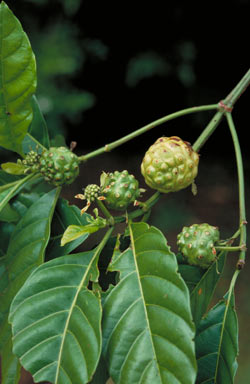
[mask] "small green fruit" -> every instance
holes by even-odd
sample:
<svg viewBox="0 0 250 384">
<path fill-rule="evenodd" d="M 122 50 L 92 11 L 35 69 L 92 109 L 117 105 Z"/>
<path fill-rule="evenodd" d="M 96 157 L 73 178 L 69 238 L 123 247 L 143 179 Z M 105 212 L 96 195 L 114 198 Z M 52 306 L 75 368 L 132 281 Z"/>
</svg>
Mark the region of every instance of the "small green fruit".
<svg viewBox="0 0 250 384">
<path fill-rule="evenodd" d="M 101 182 L 102 188 L 101 194 L 105 197 L 105 202 L 110 209 L 119 210 L 126 210 L 129 205 L 134 202 L 140 195 L 140 191 L 138 182 L 132 174 L 129 174 L 127 170 L 121 171 L 123 172 L 116 171 L 113 173 L 103 173 L 101 177 L 102 183 Z"/>
<path fill-rule="evenodd" d="M 192 184 L 198 172 L 199 155 L 194 151 L 189 143 L 176 136 L 170 137 L 161 137 L 149 148 L 145 155 L 141 165 L 141 172 L 144 177 L 146 184 L 152 188 L 164 193 L 173 192 L 183 189 Z"/>
<path fill-rule="evenodd" d="M 84 190 L 84 198 L 90 203 L 95 201 L 100 195 L 101 188 L 98 185 L 94 184 L 89 184 Z"/>
<path fill-rule="evenodd" d="M 19 160 L 20 163 L 25 166 L 25 173 L 34 173 L 39 172 L 39 167 L 41 155 L 36 152 L 32 150 L 29 152 L 28 152 L 23 160 Z"/>
<path fill-rule="evenodd" d="M 177 237 L 177 243 L 179 251 L 183 254 L 187 261 L 191 265 L 195 265 L 205 269 L 207 268 L 215 261 L 217 252 L 216 253 L 215 244 L 219 241 L 220 235 L 218 228 L 205 223 L 202 224 L 193 224 L 192 226 L 183 228 L 181 233 Z"/>
<path fill-rule="evenodd" d="M 40 159 L 39 166 L 40 173 L 43 175 L 45 180 L 52 184 L 56 186 L 60 186 L 64 184 L 71 184 L 75 180 L 79 173 L 79 162 L 78 157 L 67 148 L 65 147 L 51 147 L 50 149 L 43 152 Z"/>
</svg>

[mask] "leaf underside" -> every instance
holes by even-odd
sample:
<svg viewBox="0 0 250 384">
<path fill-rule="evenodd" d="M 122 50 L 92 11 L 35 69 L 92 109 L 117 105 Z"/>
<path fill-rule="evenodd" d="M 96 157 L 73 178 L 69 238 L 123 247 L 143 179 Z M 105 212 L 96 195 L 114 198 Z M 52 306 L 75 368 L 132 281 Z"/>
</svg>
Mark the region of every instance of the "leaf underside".
<svg viewBox="0 0 250 384">
<path fill-rule="evenodd" d="M 194 327 L 192 323 L 188 289 L 177 271 L 177 264 L 175 256 L 166 244 L 166 240 L 159 230 L 144 223 L 135 223 L 130 226 L 131 246 L 125 252 L 113 257 L 113 260 L 109 268 L 110 271 L 120 271 L 120 282 L 110 290 L 104 301 L 103 313 L 103 351 L 110 374 L 116 384 L 122 383 L 187 384 L 194 383 L 196 375 L 196 365 L 193 340 L 194 334 Z"/>
</svg>

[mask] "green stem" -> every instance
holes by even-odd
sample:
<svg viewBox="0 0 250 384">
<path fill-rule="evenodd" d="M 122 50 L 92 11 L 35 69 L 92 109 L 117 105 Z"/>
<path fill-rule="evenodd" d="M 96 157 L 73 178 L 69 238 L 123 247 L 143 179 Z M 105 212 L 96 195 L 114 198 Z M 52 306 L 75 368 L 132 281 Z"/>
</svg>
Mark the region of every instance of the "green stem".
<svg viewBox="0 0 250 384">
<path fill-rule="evenodd" d="M 234 252 L 244 250 L 246 250 L 246 248 L 245 244 L 241 244 L 243 245 L 235 246 L 215 246 L 215 249 L 218 250 L 225 251 Z"/>
<path fill-rule="evenodd" d="M 202 147 L 212 134 L 215 130 L 221 121 L 224 115 L 224 111 L 218 111 L 211 120 L 207 126 L 203 131 L 202 133 L 195 142 L 192 146 L 193 150 L 197 152 L 199 151 L 201 147 Z"/>
<path fill-rule="evenodd" d="M 217 106 L 219 110 L 214 116 L 209 123 L 205 129 L 192 146 L 195 151 L 199 151 L 199 150 L 205 143 L 215 130 L 223 118 L 227 107 L 231 109 L 235 103 L 250 83 L 250 69 L 248 71 L 234 88 L 229 94 L 223 101 L 223 103 L 226 108 L 223 108 L 223 105 L 218 104 Z"/>
<path fill-rule="evenodd" d="M 113 142 L 102 147 L 86 155 L 80 156 L 79 157 L 80 162 L 84 162 L 91 158 L 106 152 L 110 152 L 113 149 L 127 142 L 148 131 L 153 128 L 178 117 L 186 115 L 191 113 L 217 109 L 219 105 L 215 104 L 207 105 L 196 107 L 187 108 L 165 116 L 148 124 L 126 136 Z"/>
<path fill-rule="evenodd" d="M 106 244 L 112 233 L 114 229 L 113 225 L 112 227 L 109 228 L 105 234 L 103 238 L 99 244 L 97 250 L 98 258 L 100 254 Z"/>
<path fill-rule="evenodd" d="M 118 216 L 114 218 L 116 224 L 117 223 L 123 222 L 129 219 L 130 220 L 131 220 L 138 217 L 143 215 L 152 208 L 152 207 L 159 199 L 162 194 L 158 191 L 152 195 L 145 203 L 142 203 L 142 208 L 136 210 L 132 212 L 127 215 L 127 214 L 120 216 Z"/>
<path fill-rule="evenodd" d="M 105 206 L 100 200 L 96 199 L 97 204 L 105 216 L 108 220 L 109 224 L 113 226 L 115 222 L 113 217 Z"/>
<path fill-rule="evenodd" d="M 250 68 L 236 86 L 229 94 L 225 99 L 224 102 L 228 107 L 232 108 L 238 99 L 250 84 Z"/>
<path fill-rule="evenodd" d="M 238 176 L 239 200 L 239 218 L 240 240 L 240 245 L 246 244 L 246 214 L 245 203 L 244 180 L 244 175 L 242 158 L 240 146 L 237 133 L 235 127 L 232 117 L 231 113 L 226 112 L 226 116 L 229 128 L 231 133 L 235 151 L 237 168 Z M 245 250 L 242 250 L 239 257 L 239 260 L 245 260 Z"/>
</svg>

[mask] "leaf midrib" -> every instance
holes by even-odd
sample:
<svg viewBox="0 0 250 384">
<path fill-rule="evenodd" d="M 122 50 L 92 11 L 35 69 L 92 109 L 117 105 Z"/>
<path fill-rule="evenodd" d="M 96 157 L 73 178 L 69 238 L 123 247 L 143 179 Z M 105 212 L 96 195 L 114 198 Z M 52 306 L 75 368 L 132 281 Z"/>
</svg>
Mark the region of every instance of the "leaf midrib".
<svg viewBox="0 0 250 384">
<path fill-rule="evenodd" d="M 140 290 L 145 316 L 146 321 L 149 335 L 151 343 L 152 349 L 154 356 L 155 363 L 156 363 L 159 375 L 161 378 L 161 373 L 159 368 L 159 364 L 158 363 L 155 349 L 152 337 L 152 334 L 149 322 L 148 317 L 144 295 L 141 283 L 140 278 L 139 270 L 136 258 L 136 254 L 135 243 L 134 234 L 132 230 L 131 225 L 129 225 L 130 236 L 131 240 L 131 247 L 133 252 L 135 268 L 136 268 L 136 272 L 138 279 L 139 290 Z M 142 234 L 145 235 L 145 234 L 146 233 Z M 142 237 L 142 236 L 143 235 L 139 236 Z"/>
<path fill-rule="evenodd" d="M 55 378 L 55 384 L 57 384 L 58 383 L 59 373 L 61 365 L 62 356 L 64 344 L 66 337 L 67 331 L 72 314 L 79 294 L 81 290 L 85 280 L 87 277 L 92 267 L 92 264 L 95 259 L 96 256 L 98 251 L 96 250 L 93 255 L 92 259 L 87 268 L 80 282 L 73 301 L 71 306 L 69 310 L 69 312 L 64 329 L 64 331 L 62 335 L 62 339 L 61 346 L 59 352 L 58 361 Z"/>
</svg>

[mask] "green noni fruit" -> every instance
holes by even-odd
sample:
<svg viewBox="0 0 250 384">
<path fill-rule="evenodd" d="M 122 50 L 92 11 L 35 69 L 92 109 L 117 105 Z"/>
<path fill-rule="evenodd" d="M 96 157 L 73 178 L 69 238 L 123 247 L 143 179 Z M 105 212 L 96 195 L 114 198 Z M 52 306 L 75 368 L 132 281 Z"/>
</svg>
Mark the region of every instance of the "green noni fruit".
<svg viewBox="0 0 250 384">
<path fill-rule="evenodd" d="M 132 174 L 129 174 L 127 170 L 123 170 L 122 172 L 116 171 L 113 173 L 103 173 L 101 178 L 102 182 L 102 194 L 105 198 L 105 202 L 108 208 L 116 210 L 126 210 L 130 204 L 135 202 L 140 195 L 139 183 Z"/>
<path fill-rule="evenodd" d="M 189 227 L 184 227 L 181 232 L 177 237 L 177 242 L 178 248 L 185 258 L 190 265 L 195 265 L 205 269 L 207 268 L 215 261 L 217 253 L 215 247 L 216 243 L 219 241 L 220 235 L 218 228 L 210 225 L 206 223 L 200 224 L 194 224 Z"/>
<path fill-rule="evenodd" d="M 60 186 L 64 184 L 71 184 L 75 180 L 79 173 L 79 162 L 78 157 L 67 148 L 65 147 L 52 147 L 48 150 L 44 151 L 41 155 L 39 166 L 40 166 L 40 173 L 43 175 L 45 180 L 52 184 L 56 186 Z"/>
<path fill-rule="evenodd" d="M 192 148 L 191 144 L 175 136 L 170 137 L 161 137 L 149 148 L 144 157 L 141 166 L 141 172 L 144 177 L 146 184 L 152 188 L 164 193 L 173 192 L 178 191 L 192 184 L 198 172 L 199 155 Z"/>
</svg>

